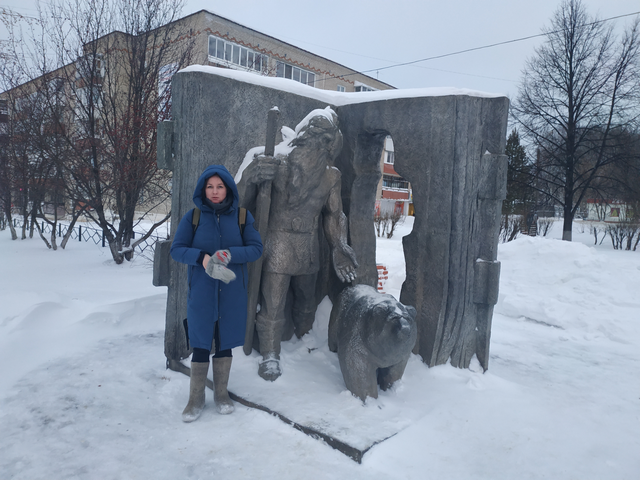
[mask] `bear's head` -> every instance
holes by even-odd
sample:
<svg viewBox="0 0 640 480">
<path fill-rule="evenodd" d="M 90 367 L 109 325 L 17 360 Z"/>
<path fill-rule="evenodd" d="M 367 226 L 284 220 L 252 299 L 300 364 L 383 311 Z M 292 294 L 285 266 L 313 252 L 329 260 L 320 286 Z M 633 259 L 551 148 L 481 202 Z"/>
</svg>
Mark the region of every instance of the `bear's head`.
<svg viewBox="0 0 640 480">
<path fill-rule="evenodd" d="M 393 365 L 408 357 L 415 344 L 417 336 L 416 309 L 411 306 L 406 306 L 396 300 L 391 295 L 378 295 L 378 300 L 371 308 L 363 325 L 364 340 L 370 351 L 382 365 Z"/>
</svg>

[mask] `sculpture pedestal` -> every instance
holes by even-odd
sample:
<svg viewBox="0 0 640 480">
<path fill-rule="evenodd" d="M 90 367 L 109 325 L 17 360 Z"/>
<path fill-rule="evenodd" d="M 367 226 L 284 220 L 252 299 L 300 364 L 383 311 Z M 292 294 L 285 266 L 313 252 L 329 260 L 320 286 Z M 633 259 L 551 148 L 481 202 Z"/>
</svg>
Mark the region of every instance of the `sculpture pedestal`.
<svg viewBox="0 0 640 480">
<path fill-rule="evenodd" d="M 256 372 L 261 356 L 255 352 L 250 356 L 243 355 L 240 348 L 235 350 L 229 384 L 229 389 L 240 403 L 272 413 L 295 428 L 309 435 L 324 441 L 358 462 L 370 448 L 403 430 L 425 415 L 424 384 L 428 369 L 417 356 L 412 355 L 404 377 L 398 383 L 397 390 L 381 391 L 378 399 L 368 398 L 365 404 L 347 390 L 341 373 L 337 354 L 329 351 L 327 343 L 328 322 L 331 304 L 326 297 L 318 309 L 313 330 L 301 339 L 282 343 L 282 361 L 283 375 L 274 382 L 268 382 L 259 377 Z"/>
</svg>

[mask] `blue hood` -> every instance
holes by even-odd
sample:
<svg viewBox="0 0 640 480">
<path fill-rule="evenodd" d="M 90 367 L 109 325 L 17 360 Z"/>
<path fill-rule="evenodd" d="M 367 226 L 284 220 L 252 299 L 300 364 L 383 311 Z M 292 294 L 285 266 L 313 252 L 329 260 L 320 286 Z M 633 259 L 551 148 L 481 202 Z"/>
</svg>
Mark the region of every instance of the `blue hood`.
<svg viewBox="0 0 640 480">
<path fill-rule="evenodd" d="M 199 178 L 193 194 L 193 203 L 201 210 L 212 211 L 203 201 L 204 193 L 204 188 L 208 179 L 212 176 L 217 174 L 223 181 L 227 187 L 227 195 L 233 195 L 232 210 L 237 210 L 239 201 L 239 197 L 236 184 L 233 178 L 227 169 L 221 165 L 211 165 L 206 168 Z"/>
</svg>

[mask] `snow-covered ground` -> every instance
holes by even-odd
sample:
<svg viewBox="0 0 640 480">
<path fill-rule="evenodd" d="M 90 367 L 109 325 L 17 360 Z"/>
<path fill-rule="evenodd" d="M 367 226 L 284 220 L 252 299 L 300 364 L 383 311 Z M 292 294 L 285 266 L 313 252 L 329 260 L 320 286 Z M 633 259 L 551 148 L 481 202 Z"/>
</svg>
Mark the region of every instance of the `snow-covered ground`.
<svg viewBox="0 0 640 480">
<path fill-rule="evenodd" d="M 493 319 L 490 370 L 483 374 L 477 364 L 464 371 L 447 365 L 428 369 L 417 356 L 412 357 L 402 380 L 391 390 L 363 405 L 344 388 L 336 356 L 326 349 L 327 305 L 322 306 L 312 333 L 283 347 L 284 375 L 271 385 L 256 377 L 256 358 L 235 350 L 230 390 L 258 398 L 299 420 L 307 420 L 354 443 L 399 433 L 368 450 L 361 465 L 321 442 L 307 436 L 266 413 L 239 405 L 233 415 L 221 416 L 212 407 L 211 391 L 203 417 L 193 424 L 183 424 L 180 415 L 188 394 L 188 377 L 165 369 L 163 334 L 166 289 L 151 286 L 152 265 L 144 259 L 115 266 L 107 249 L 85 243 L 70 243 L 66 251 L 49 252 L 40 240 L 11 241 L 8 230 L 0 234 L 0 479 L 202 479 L 206 478 L 287 480 L 300 479 L 595 479 L 638 480 L 640 469 L 640 252 L 613 251 L 607 241 L 594 249 L 589 231 L 576 223 L 573 243 L 559 241 L 560 224 L 556 224 L 550 238 L 520 238 L 499 248 L 502 267 L 500 295 Z M 398 295 L 404 276 L 401 237 L 412 229 L 409 218 L 392 239 L 378 239 L 378 260 L 390 269 L 385 291 Z"/>
</svg>

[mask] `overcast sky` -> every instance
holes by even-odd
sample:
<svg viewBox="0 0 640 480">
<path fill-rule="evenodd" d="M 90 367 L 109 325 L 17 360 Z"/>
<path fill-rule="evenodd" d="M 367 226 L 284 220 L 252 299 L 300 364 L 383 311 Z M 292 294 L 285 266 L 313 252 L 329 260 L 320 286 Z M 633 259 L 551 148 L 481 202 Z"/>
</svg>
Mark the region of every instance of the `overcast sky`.
<svg viewBox="0 0 640 480">
<path fill-rule="evenodd" d="M 387 68 L 392 65 L 518 39 L 539 34 L 559 5 L 561 0 L 320 0 L 313 1 L 267 0 L 188 0 L 183 15 L 205 9 L 370 75 L 399 88 L 458 87 L 516 96 L 524 61 L 534 53 L 534 47 L 543 41 L 541 37 L 418 63 L 410 66 Z M 608 18 L 640 11 L 640 2 L 636 0 L 584 0 L 590 13 L 601 18 Z M 0 6 L 28 15 L 35 15 L 35 0 L 0 0 Z M 630 24 L 634 16 L 613 20 L 620 27 Z"/>
<path fill-rule="evenodd" d="M 457 87 L 506 94 L 515 98 L 525 59 L 533 54 L 535 48 L 543 39 L 537 38 L 402 67 L 382 69 L 392 65 L 507 41 L 538 34 L 560 4 L 559 0 L 320 0 L 314 2 L 283 0 L 188 0 L 185 14 L 204 9 L 328 58 L 377 78 L 398 88 Z M 636 0 L 585 0 L 591 14 L 606 18 L 640 11 L 640 2 Z M 621 27 L 632 22 L 633 16 L 614 21 Z"/>
</svg>

